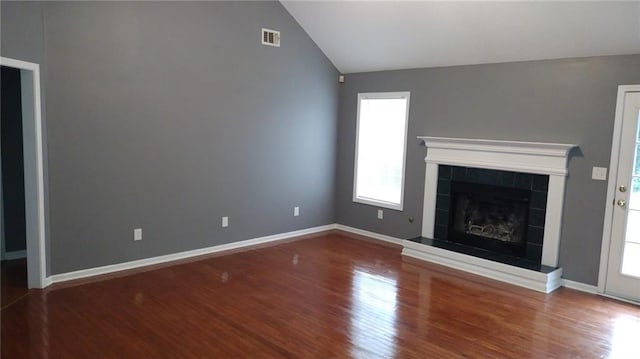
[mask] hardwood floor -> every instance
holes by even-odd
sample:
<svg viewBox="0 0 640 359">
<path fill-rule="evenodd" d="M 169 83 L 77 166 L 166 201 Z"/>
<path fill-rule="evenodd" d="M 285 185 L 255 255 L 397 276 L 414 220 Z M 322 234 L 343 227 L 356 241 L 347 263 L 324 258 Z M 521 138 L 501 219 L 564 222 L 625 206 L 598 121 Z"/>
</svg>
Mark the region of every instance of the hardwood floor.
<svg viewBox="0 0 640 359">
<path fill-rule="evenodd" d="M 494 358 L 569 358 L 632 357 L 637 354 L 637 335 L 640 331 L 640 307 L 566 289 L 547 295 L 411 259 L 401 257 L 400 248 L 369 240 L 354 239 L 338 234 L 328 235 L 218 256 L 134 274 L 41 291 L 33 290 L 24 298 L 2 310 L 2 358 L 225 358 L 229 357 L 266 358 L 436 358 L 463 357 Z"/>
<path fill-rule="evenodd" d="M 2 308 L 6 307 L 26 295 L 28 291 L 27 278 L 27 264 L 26 259 L 20 259 L 4 261 L 1 262 L 1 294 L 0 299 Z"/>
</svg>

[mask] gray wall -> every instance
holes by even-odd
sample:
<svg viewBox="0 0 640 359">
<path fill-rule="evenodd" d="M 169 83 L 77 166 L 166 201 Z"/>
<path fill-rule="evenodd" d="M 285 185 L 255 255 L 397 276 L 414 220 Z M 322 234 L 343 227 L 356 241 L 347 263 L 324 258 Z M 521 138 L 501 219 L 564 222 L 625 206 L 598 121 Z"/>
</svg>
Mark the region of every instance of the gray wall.
<svg viewBox="0 0 640 359">
<path fill-rule="evenodd" d="M 402 238 L 418 236 L 421 231 L 424 174 L 426 149 L 415 139 L 419 135 L 571 143 L 580 144 L 580 151 L 570 159 L 560 252 L 560 265 L 564 268 L 564 278 L 595 285 L 597 281 L 606 192 L 606 182 L 591 180 L 591 166 L 609 166 L 617 87 L 622 84 L 640 83 L 640 55 L 622 56 L 512 63 L 350 74 L 341 88 L 340 95 L 338 160 L 337 165 L 336 214 L 338 223 Z M 351 202 L 355 143 L 357 92 L 411 91 L 404 207 L 404 212 L 385 210 L 384 220 L 376 220 L 376 207 Z M 413 217 L 417 220 L 411 224 L 407 217 Z"/>
<path fill-rule="evenodd" d="M 25 31 L 21 23 L 38 17 L 38 10 L 25 5 L 2 2 L 2 55 L 44 63 L 48 156 L 50 272 L 55 274 L 243 240 L 256 237 L 333 223 L 336 126 L 338 89 L 336 69 L 278 2 L 130 3 L 42 3 L 43 49 L 38 50 L 38 33 Z M 260 27 L 282 30 L 282 47 L 276 48 L 260 45 Z M 132 231 L 137 227 L 143 228 L 143 240 L 134 243 Z M 220 228 L 220 216 L 230 216 L 230 227 Z M 301 206 L 301 216 L 293 218 L 293 205 Z M 5 24 L 6 13 L 11 13 L 12 24 Z"/>
<path fill-rule="evenodd" d="M 37 63 L 43 65 L 44 53 L 43 40 L 44 38 L 43 33 L 44 29 L 43 22 L 42 4 L 38 2 L 12 2 L 2 1 L 0 4 L 0 17 L 1 15 L 0 32 L 1 43 L 0 52 L 3 57 L 9 57 L 25 61 Z"/>
<path fill-rule="evenodd" d="M 44 26 L 42 4 L 38 2 L 14 2 L 0 1 L 0 55 L 2 56 L 40 64 L 41 84 L 41 104 L 43 111 L 41 118 L 43 126 L 44 190 L 45 194 L 44 199 L 45 211 L 48 215 L 49 204 L 48 199 L 48 156 L 46 116 L 46 99 L 44 95 L 44 88 L 46 84 L 46 64 L 44 60 Z M 49 217 L 45 215 L 46 251 L 50 254 L 49 227 Z M 48 261 L 46 271 L 50 273 L 50 261 Z"/>
</svg>

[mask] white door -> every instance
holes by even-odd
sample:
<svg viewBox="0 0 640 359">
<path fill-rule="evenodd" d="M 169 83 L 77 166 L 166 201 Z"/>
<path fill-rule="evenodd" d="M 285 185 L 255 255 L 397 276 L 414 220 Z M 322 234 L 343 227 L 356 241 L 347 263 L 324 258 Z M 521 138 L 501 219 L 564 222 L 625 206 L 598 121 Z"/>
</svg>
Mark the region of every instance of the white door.
<svg viewBox="0 0 640 359">
<path fill-rule="evenodd" d="M 640 128 L 640 92 L 626 92 L 622 105 L 622 121 L 616 178 L 611 178 L 615 183 L 615 190 L 613 209 L 609 255 L 605 292 L 611 295 L 636 301 L 640 301 Z"/>
</svg>

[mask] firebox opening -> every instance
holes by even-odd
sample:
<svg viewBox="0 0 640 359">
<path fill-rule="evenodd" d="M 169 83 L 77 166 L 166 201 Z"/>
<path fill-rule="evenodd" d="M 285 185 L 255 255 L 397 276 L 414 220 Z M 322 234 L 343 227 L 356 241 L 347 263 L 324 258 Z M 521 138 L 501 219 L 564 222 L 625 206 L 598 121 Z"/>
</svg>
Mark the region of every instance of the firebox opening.
<svg viewBox="0 0 640 359">
<path fill-rule="evenodd" d="M 521 257 L 525 257 L 526 253 L 527 233 L 529 213 L 529 203 L 531 199 L 531 191 L 527 190 L 463 182 L 451 181 L 451 207 L 449 222 L 448 240 L 500 253 Z"/>
</svg>

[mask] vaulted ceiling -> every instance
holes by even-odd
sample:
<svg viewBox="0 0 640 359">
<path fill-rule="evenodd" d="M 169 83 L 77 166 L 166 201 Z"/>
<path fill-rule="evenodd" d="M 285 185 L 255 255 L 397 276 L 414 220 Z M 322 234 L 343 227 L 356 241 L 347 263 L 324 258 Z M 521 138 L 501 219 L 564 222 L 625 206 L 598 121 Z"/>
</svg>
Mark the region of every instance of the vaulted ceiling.
<svg viewBox="0 0 640 359">
<path fill-rule="evenodd" d="M 398 69 L 577 57 L 640 53 L 640 2 L 583 2 L 579 1 L 559 2 L 487 2 L 481 1 L 459 2 L 404 1 L 293 1 L 281 0 L 282 4 L 300 24 L 340 71 L 346 73 Z"/>
</svg>

